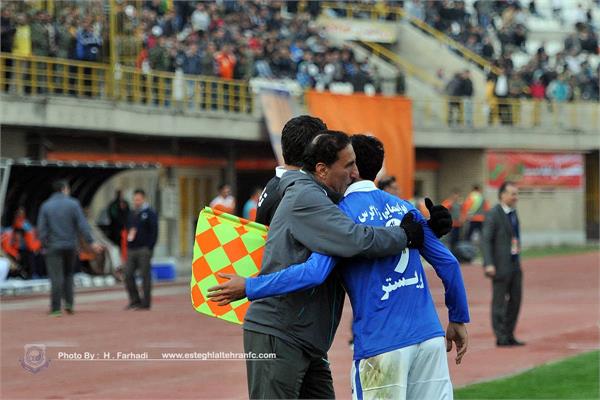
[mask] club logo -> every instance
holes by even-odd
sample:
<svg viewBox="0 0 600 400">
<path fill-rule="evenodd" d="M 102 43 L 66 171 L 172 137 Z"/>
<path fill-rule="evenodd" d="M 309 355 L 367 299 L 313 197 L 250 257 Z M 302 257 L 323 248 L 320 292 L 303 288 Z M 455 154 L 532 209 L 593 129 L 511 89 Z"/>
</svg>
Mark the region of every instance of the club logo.
<svg viewBox="0 0 600 400">
<path fill-rule="evenodd" d="M 32 373 L 36 373 L 49 366 L 50 360 L 46 358 L 46 346 L 41 344 L 29 344 L 24 346 L 24 358 L 19 360 L 22 366 L 26 370 Z"/>
</svg>

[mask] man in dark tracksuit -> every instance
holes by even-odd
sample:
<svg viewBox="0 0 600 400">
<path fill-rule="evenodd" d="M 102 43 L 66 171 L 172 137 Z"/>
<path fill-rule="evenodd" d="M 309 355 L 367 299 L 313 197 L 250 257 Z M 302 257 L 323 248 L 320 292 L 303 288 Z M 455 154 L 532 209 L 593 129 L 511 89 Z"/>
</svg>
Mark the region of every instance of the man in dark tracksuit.
<svg viewBox="0 0 600 400">
<path fill-rule="evenodd" d="M 96 253 L 102 251 L 102 247 L 94 242 L 89 225 L 78 201 L 70 196 L 70 188 L 67 182 L 61 180 L 52 184 L 55 192 L 51 197 L 42 204 L 38 217 L 37 226 L 39 238 L 46 251 L 45 257 L 48 274 L 51 282 L 51 315 L 57 316 L 61 315 L 61 298 L 65 299 L 65 311 L 72 315 L 74 303 L 73 276 L 76 262 L 80 234 Z"/>
<path fill-rule="evenodd" d="M 484 261 L 484 274 L 492 280 L 493 293 L 492 300 L 492 325 L 497 341 L 497 346 L 517 346 L 525 344 L 516 339 L 514 334 L 522 297 L 522 274 L 520 262 L 520 251 L 521 245 L 519 220 L 516 211 L 516 204 L 518 200 L 518 190 L 515 184 L 507 181 L 503 183 L 499 189 L 499 198 L 500 202 L 487 213 L 483 226 L 483 233 L 481 242 Z"/>
<path fill-rule="evenodd" d="M 355 224 L 339 210 L 327 195 L 328 189 L 332 192 L 343 193 L 352 180 L 358 177 L 354 153 L 348 137 L 343 133 L 327 131 L 327 134 L 319 135 L 309 147 L 314 151 L 307 151 L 307 155 L 320 159 L 315 174 L 289 170 L 280 178 L 279 191 L 282 199 L 273 217 L 263 259 L 261 274 L 268 274 L 306 260 L 313 251 L 347 258 L 359 255 L 375 257 L 400 253 L 410 243 L 416 247 L 421 245 L 423 237 L 422 227 L 416 223 L 409 226 L 380 228 Z M 244 322 L 244 347 L 246 352 L 259 353 L 275 353 L 278 357 L 274 360 L 247 361 L 249 398 L 331 398 L 335 397 L 327 355 L 340 318 L 344 297 L 343 289 L 335 276 L 331 276 L 323 285 L 297 293 L 254 301 L 250 306 Z"/>
<path fill-rule="evenodd" d="M 134 193 L 133 202 L 134 208 L 130 213 L 127 225 L 128 231 L 128 253 L 125 275 L 125 282 L 129 297 L 130 303 L 126 308 L 131 309 L 146 310 L 150 309 L 151 303 L 151 260 L 154 247 L 157 241 L 158 229 L 158 218 L 156 212 L 146 203 L 145 192 L 138 188 Z M 142 278 L 143 298 L 140 298 L 135 280 L 135 273 L 139 268 Z"/>
</svg>

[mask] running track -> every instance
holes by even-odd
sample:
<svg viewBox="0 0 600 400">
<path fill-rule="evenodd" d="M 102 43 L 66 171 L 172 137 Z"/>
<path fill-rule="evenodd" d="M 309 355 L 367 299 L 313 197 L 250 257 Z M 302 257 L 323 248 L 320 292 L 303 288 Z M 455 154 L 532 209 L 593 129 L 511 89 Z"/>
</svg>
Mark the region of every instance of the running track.
<svg viewBox="0 0 600 400">
<path fill-rule="evenodd" d="M 0 311 L 1 335 L 1 363 L 0 398 L 47 399 L 81 398 L 86 399 L 131 399 L 246 398 L 245 364 L 240 361 L 69 361 L 56 359 L 59 352 L 97 353 L 112 352 L 148 352 L 150 358 L 160 358 L 162 352 L 242 352 L 241 329 L 237 326 L 196 314 L 190 304 L 187 284 L 155 287 L 153 309 L 149 311 L 122 311 L 126 301 L 124 289 L 80 294 L 76 297 L 76 315 L 57 318 L 47 317 L 48 300 L 46 296 L 2 300 Z M 526 346 L 518 348 L 495 348 L 489 321 L 490 283 L 484 278 L 480 267 L 475 265 L 462 266 L 468 292 L 472 321 L 468 326 L 470 337 L 469 350 L 461 366 L 455 366 L 450 357 L 452 377 L 455 387 L 512 374 L 539 364 L 599 348 L 599 252 L 577 255 L 531 259 L 524 262 L 524 296 L 517 337 L 527 342 Z M 349 377 L 351 353 L 347 345 L 350 329 L 351 308 L 347 306 L 330 356 L 337 397 L 343 399 L 350 398 Z M 50 366 L 36 374 L 25 371 L 18 361 L 24 354 L 23 346 L 32 343 L 46 344 Z M 443 308 L 443 290 L 437 277 L 429 269 L 428 277 L 444 327 L 448 315 Z"/>
</svg>

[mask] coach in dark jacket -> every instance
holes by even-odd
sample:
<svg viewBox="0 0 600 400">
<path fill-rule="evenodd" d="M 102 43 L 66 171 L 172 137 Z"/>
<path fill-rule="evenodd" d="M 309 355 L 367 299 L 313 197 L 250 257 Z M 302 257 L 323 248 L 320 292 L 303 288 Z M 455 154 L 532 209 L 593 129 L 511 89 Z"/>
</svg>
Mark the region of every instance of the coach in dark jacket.
<svg viewBox="0 0 600 400">
<path fill-rule="evenodd" d="M 134 191 L 133 204 L 134 208 L 130 213 L 127 225 L 128 231 L 128 253 L 125 277 L 126 286 L 129 296 L 130 304 L 126 307 L 129 309 L 150 309 L 151 303 L 151 260 L 154 247 L 157 241 L 158 231 L 158 218 L 156 213 L 146 202 L 145 191 L 138 189 Z M 140 298 L 135 280 L 135 273 L 139 268 L 142 278 L 143 298 Z"/>
<path fill-rule="evenodd" d="M 61 314 L 61 298 L 64 297 L 65 303 L 65 311 L 69 314 L 73 313 L 74 298 L 73 289 L 73 275 L 77 258 L 77 250 L 79 246 L 79 239 L 81 235 L 92 246 L 93 251 L 100 252 L 103 248 L 94 242 L 89 225 L 77 200 L 70 197 L 70 188 L 67 182 L 61 180 L 52 184 L 55 192 L 51 197 L 42 204 L 38 217 L 37 226 L 39 237 L 46 252 L 45 257 L 49 276 L 51 283 L 51 315 L 57 316 Z"/>
<path fill-rule="evenodd" d="M 499 203 L 488 212 L 483 225 L 482 251 L 483 251 L 485 275 L 492 279 L 493 294 L 491 315 L 493 329 L 496 336 L 498 346 L 507 346 L 524 345 L 513 336 L 519 312 L 522 295 L 522 273 L 520 263 L 520 257 L 521 239 L 519 221 L 515 208 L 518 200 L 518 189 L 514 183 L 507 181 L 502 184 L 499 190 Z"/>
</svg>

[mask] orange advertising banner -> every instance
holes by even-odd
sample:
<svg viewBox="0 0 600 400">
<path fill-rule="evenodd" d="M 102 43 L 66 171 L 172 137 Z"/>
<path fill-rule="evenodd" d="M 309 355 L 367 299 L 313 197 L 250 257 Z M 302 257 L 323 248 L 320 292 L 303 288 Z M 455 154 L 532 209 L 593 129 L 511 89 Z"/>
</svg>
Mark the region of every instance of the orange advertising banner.
<svg viewBox="0 0 600 400">
<path fill-rule="evenodd" d="M 412 124 L 412 106 L 409 98 L 401 97 L 368 96 L 363 94 L 343 95 L 321 92 L 311 91 L 306 94 L 307 102 L 311 115 L 321 118 L 331 130 L 339 130 L 349 134 L 371 134 L 382 141 L 385 147 L 385 155 L 384 166 L 386 174 L 395 176 L 399 187 L 401 198 L 413 198 L 414 183 L 415 157 Z"/>
</svg>

